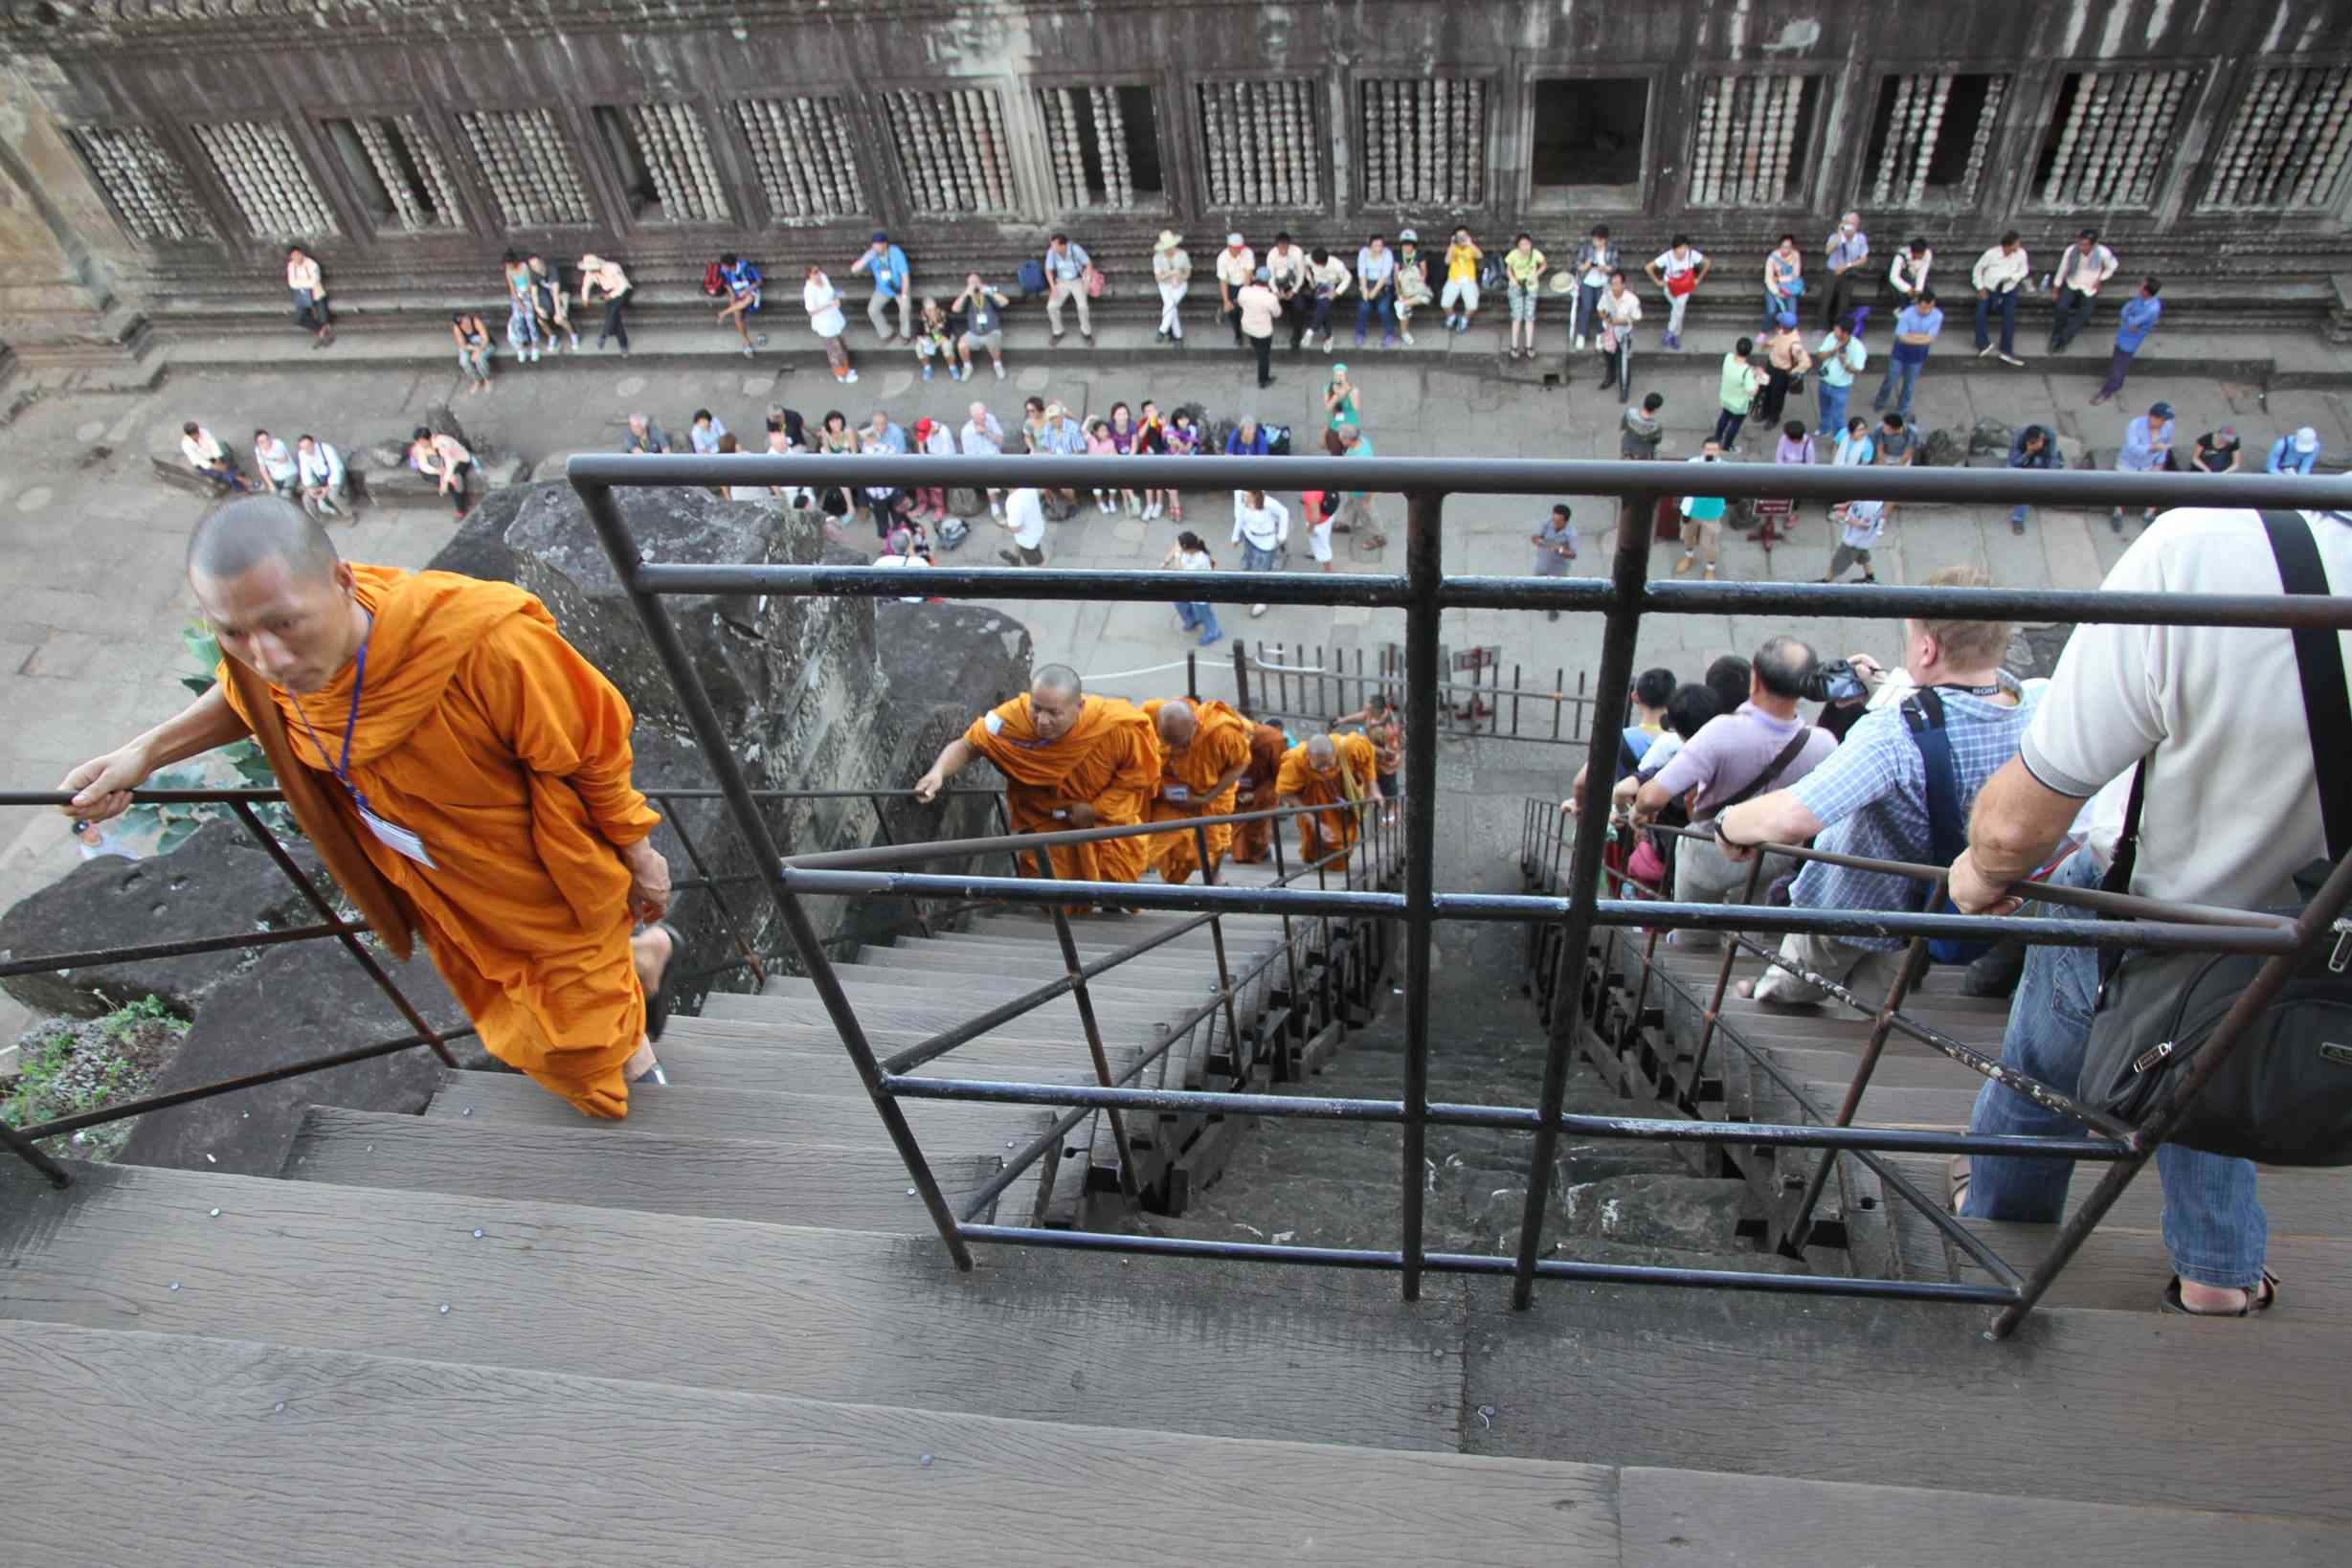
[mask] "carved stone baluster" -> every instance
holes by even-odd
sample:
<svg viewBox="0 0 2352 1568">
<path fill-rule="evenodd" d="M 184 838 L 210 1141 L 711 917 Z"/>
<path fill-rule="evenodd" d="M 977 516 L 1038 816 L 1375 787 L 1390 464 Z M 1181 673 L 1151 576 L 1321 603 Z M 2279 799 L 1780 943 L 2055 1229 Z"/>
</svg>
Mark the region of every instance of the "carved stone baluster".
<svg viewBox="0 0 2352 1568">
<path fill-rule="evenodd" d="M 1972 138 L 1968 159 L 1962 179 L 1962 199 L 1973 201 L 1978 193 L 1982 177 L 1992 148 L 1994 128 L 1998 123 L 2000 107 L 2005 97 L 2008 79 L 2007 76 L 1993 76 L 1989 80 Z"/>
<path fill-rule="evenodd" d="M 2088 115 L 2092 78 L 2086 75 L 2076 75 L 2074 91 L 2053 155 L 2051 167 L 2043 190 L 2043 206 L 2063 206 L 2069 166 Z"/>
</svg>

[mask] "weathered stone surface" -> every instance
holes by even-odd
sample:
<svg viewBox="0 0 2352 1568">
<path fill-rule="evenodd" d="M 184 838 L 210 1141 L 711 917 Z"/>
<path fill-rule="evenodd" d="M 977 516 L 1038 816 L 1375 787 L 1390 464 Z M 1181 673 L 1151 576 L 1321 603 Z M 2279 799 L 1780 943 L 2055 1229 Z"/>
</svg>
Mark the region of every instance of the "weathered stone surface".
<svg viewBox="0 0 2352 1568">
<path fill-rule="evenodd" d="M 252 966 L 208 995 L 175 1059 L 152 1086 L 164 1094 L 403 1035 L 411 1028 L 391 1002 L 337 944 L 305 944 L 264 952 Z M 421 1111 L 438 1081 L 441 1066 L 428 1048 L 417 1048 L 155 1111 L 140 1119 L 121 1157 L 124 1162 L 272 1176 L 281 1167 L 304 1108 L 313 1104 L 412 1113 Z M 437 1027 L 459 1027 L 462 1015 L 422 954 L 408 965 L 391 965 L 405 996 Z M 478 1047 L 459 1055 L 471 1065 L 486 1065 Z"/>
<path fill-rule="evenodd" d="M 1637 1245 L 1673 1247 L 1714 1252 L 1740 1251 L 1737 1229 L 1750 1202 L 1744 1182 L 1663 1175 L 1631 1175 L 1569 1186 L 1562 1198 L 1562 1229 L 1572 1235 Z"/>
<path fill-rule="evenodd" d="M 1968 452 L 1971 457 L 1992 455 L 2005 459 L 2014 438 L 2014 427 L 1991 416 L 1983 416 L 1977 420 L 1968 437 Z"/>
<path fill-rule="evenodd" d="M 20 956 L 221 936 L 316 923 L 316 912 L 260 846 L 234 820 L 207 823 L 170 854 L 133 862 L 110 855 L 83 862 L 61 881 L 30 896 L 0 915 L 0 950 Z M 189 1017 L 213 991 L 254 960 L 252 952 L 234 951 L 11 976 L 0 982 L 11 997 L 41 1012 L 98 1017 L 143 997 L 153 996 Z M 305 844 L 290 843 L 299 863 L 325 888 L 331 887 Z"/>
<path fill-rule="evenodd" d="M 1921 466 L 1960 466 L 1965 463 L 1969 455 L 1967 446 L 1961 437 L 1950 429 L 1938 428 L 1927 434 L 1918 460 Z"/>
</svg>

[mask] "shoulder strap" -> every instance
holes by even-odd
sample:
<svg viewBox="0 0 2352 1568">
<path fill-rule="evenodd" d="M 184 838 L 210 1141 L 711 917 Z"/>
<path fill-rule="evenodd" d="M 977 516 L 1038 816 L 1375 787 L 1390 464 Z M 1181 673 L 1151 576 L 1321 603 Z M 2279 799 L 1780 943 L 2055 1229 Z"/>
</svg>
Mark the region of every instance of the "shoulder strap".
<svg viewBox="0 0 2352 1568">
<path fill-rule="evenodd" d="M 1945 865 L 1956 860 L 1966 846 L 1966 830 L 1960 808 L 1959 776 L 1944 721 L 1941 698 L 1933 688 L 1923 688 L 1903 703 L 1901 711 L 1923 760 L 1933 862 Z"/>
<path fill-rule="evenodd" d="M 2328 627 L 2296 627 L 2292 634 L 2314 760 L 2329 860 L 2340 860 L 2352 845 L 2352 701 L 2347 698 L 2346 677 L 2338 632 Z M 2330 590 L 2317 544 L 2307 521 L 2296 511 L 2266 510 L 2260 515 L 2288 594 L 2328 596 Z"/>
<path fill-rule="evenodd" d="M 1769 765 L 1738 792 L 1719 804 L 1710 803 L 1707 808 L 1711 815 L 1717 815 L 1733 806 L 1743 803 L 1768 790 L 1802 752 L 1813 734 L 1813 726 L 1801 725 L 1797 733 Z"/>
</svg>

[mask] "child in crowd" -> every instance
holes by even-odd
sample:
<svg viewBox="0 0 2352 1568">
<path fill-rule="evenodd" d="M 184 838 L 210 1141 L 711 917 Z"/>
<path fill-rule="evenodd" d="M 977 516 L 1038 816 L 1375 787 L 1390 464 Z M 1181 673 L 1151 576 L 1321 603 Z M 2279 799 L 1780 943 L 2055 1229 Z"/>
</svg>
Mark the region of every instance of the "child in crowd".
<svg viewBox="0 0 2352 1568">
<path fill-rule="evenodd" d="M 1117 449 L 1112 440 L 1109 423 L 1099 416 L 1086 423 L 1085 432 L 1087 456 L 1092 457 L 1109 457 L 1117 455 Z M 1100 512 L 1105 515 L 1113 515 L 1117 509 L 1111 499 L 1111 492 L 1104 488 L 1096 488 L 1092 492 Z"/>
<path fill-rule="evenodd" d="M 927 297 L 922 301 L 921 313 L 914 338 L 914 348 L 920 364 L 922 378 L 927 381 L 932 379 L 936 367 L 933 360 L 946 362 L 952 378 L 961 380 L 965 371 L 956 362 L 952 349 L 947 315 L 934 297 Z"/>
</svg>

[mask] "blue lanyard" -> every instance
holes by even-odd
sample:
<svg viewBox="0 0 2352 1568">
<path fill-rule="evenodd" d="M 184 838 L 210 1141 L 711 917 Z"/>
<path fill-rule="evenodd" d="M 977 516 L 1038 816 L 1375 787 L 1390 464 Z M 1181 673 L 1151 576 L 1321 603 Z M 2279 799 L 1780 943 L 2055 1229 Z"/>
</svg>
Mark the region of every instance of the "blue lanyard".
<svg viewBox="0 0 2352 1568">
<path fill-rule="evenodd" d="M 308 718 L 305 709 L 298 704 L 297 712 L 322 757 L 363 813 L 369 810 L 364 795 L 355 788 L 349 773 L 350 749 L 364 684 L 368 638 L 364 638 L 356 658 L 355 675 L 339 760 L 330 759 L 327 750 Z M 372 611 L 367 611 L 369 638 L 372 633 Z"/>
</svg>

